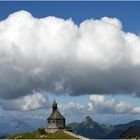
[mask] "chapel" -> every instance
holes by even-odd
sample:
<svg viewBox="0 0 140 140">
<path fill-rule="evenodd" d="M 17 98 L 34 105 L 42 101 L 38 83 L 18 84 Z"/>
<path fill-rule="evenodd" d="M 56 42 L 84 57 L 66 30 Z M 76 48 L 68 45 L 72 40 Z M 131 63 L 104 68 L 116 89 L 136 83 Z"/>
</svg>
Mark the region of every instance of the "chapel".
<svg viewBox="0 0 140 140">
<path fill-rule="evenodd" d="M 54 99 L 52 106 L 52 112 L 50 116 L 48 117 L 47 122 L 48 120 L 47 130 L 50 131 L 54 131 L 60 129 L 64 129 L 65 127 L 65 119 L 61 113 L 59 111 L 57 105 L 57 103 Z"/>
</svg>

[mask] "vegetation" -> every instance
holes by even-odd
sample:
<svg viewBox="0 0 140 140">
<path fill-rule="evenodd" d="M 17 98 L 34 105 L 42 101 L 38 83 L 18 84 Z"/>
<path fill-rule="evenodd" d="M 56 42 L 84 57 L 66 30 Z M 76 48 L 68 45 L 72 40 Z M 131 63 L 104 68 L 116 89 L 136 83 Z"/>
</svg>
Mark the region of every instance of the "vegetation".
<svg viewBox="0 0 140 140">
<path fill-rule="evenodd" d="M 38 132 L 43 135 L 47 133 L 46 132 L 44 128 L 38 128 Z"/>
<path fill-rule="evenodd" d="M 130 136 L 126 137 L 125 139 L 136 140 L 140 140 L 140 137 L 135 136 L 137 137 L 128 137 Z"/>
<path fill-rule="evenodd" d="M 9 137 L 11 139 L 40 139 L 41 137 L 40 133 L 37 131 L 36 131 L 29 133 L 30 132 L 27 133 L 19 134 Z"/>
<path fill-rule="evenodd" d="M 50 139 L 79 139 L 77 138 L 72 136 L 65 133 L 65 132 L 62 131 L 58 131 L 54 133 L 48 133 L 47 138 Z"/>
<path fill-rule="evenodd" d="M 77 138 L 65 133 L 64 131 L 57 131 L 54 133 L 49 133 L 47 134 L 43 128 L 39 128 L 38 130 L 30 133 L 27 133 L 19 134 L 9 137 L 9 139 L 77 139 Z"/>
</svg>

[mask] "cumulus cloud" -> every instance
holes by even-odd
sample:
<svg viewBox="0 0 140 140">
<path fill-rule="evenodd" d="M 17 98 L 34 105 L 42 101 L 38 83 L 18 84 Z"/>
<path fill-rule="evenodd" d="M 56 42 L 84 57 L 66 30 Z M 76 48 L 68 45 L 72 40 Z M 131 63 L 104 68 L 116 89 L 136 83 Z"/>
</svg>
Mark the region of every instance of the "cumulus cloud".
<svg viewBox="0 0 140 140">
<path fill-rule="evenodd" d="M 135 116 L 140 115 L 140 106 L 137 106 L 132 103 L 134 102 L 130 102 L 119 99 L 116 99 L 115 96 L 102 95 L 96 94 L 92 94 L 94 95 L 89 95 L 89 99 L 87 103 L 81 104 L 83 103 L 73 102 L 73 101 L 66 103 L 68 104 L 63 104 L 63 103 L 59 105 L 59 108 L 62 114 L 64 114 L 64 116 L 68 116 L 70 117 L 75 116 L 79 116 L 83 118 L 88 115 L 89 115 L 95 118 L 102 115 L 105 116 L 122 116 L 122 117 L 126 115 L 128 116 L 130 115 Z"/>
<path fill-rule="evenodd" d="M 140 107 L 138 107 L 140 106 L 136 107 L 132 104 L 126 101 L 117 100 L 114 98 L 112 98 L 110 99 L 103 95 L 90 95 L 89 100 L 90 98 L 90 108 L 92 108 L 92 112 L 93 110 L 96 115 L 96 113 L 99 114 L 139 114 L 140 112 Z"/>
<path fill-rule="evenodd" d="M 100 116 L 101 118 L 101 115 L 106 116 L 113 116 L 117 115 L 117 116 L 121 115 L 122 117 L 126 115 L 132 115 L 136 116 L 140 114 L 140 106 L 136 106 L 133 104 L 127 101 L 124 101 L 119 99 L 115 99 L 115 97 L 110 97 L 105 95 L 101 95 L 95 94 L 89 96 L 89 102 L 88 100 L 87 104 L 83 104 L 76 102 L 70 102 L 66 104 L 60 104 L 59 107 L 60 110 L 63 115 L 66 116 L 72 117 L 73 116 L 79 116 L 83 118 L 88 115 L 89 115 L 95 118 L 95 120 L 97 116 Z"/>
<path fill-rule="evenodd" d="M 67 116 L 77 116 L 82 115 L 83 116 L 92 115 L 92 111 L 94 111 L 90 109 L 92 108 L 88 105 L 85 105 L 74 102 L 70 102 L 67 104 L 63 104 L 59 105 L 59 107 L 63 114 Z"/>
<path fill-rule="evenodd" d="M 113 94 L 124 93 L 130 94 L 134 93 L 139 97 L 140 85 L 140 37 L 132 33 L 127 33 L 122 30 L 121 22 L 115 18 L 104 17 L 98 20 L 91 19 L 83 21 L 78 27 L 71 19 L 66 20 L 54 17 L 47 17 L 39 19 L 33 17 L 28 11 L 19 11 L 12 14 L 6 19 L 0 22 L 0 94 L 0 98 L 6 99 L 17 98 L 31 94 L 34 90 L 39 92 L 43 90 L 49 92 L 57 94 L 67 94 L 71 95 L 92 94 L 96 93 L 101 94 Z"/>
<path fill-rule="evenodd" d="M 140 106 L 137 106 L 139 107 L 135 107 L 133 110 L 133 113 L 137 113 L 140 114 Z"/>
<path fill-rule="evenodd" d="M 8 111 L 13 110 L 26 111 L 40 109 L 49 109 L 50 107 L 50 103 L 49 99 L 45 96 L 43 95 L 45 94 L 39 93 L 34 91 L 32 94 L 28 95 L 25 96 L 21 98 L 8 101 L 6 100 L 2 100 L 0 101 L 1 107 L 1 109 L 6 110 L 10 110 Z"/>
</svg>

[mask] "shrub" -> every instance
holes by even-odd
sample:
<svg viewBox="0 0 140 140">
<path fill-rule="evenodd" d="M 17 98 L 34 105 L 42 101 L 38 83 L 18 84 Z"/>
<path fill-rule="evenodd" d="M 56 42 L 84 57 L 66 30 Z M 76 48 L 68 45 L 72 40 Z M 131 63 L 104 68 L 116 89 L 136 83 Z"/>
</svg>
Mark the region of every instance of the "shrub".
<svg viewBox="0 0 140 140">
<path fill-rule="evenodd" d="M 43 135 L 44 134 L 46 134 L 46 132 L 44 128 L 38 128 L 38 132 Z"/>
</svg>

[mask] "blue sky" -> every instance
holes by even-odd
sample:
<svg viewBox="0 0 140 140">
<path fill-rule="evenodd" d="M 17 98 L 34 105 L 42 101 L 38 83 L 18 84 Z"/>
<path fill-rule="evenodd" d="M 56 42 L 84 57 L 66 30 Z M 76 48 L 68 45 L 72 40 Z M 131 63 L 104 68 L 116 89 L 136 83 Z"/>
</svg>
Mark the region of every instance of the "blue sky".
<svg viewBox="0 0 140 140">
<path fill-rule="evenodd" d="M 54 16 L 58 18 L 69 19 L 71 18 L 74 22 L 75 24 L 79 26 L 82 22 L 88 19 L 100 19 L 103 17 L 116 18 L 120 20 L 122 24 L 123 28 L 121 29 L 125 32 L 130 32 L 135 34 L 139 36 L 140 32 L 140 27 L 139 29 L 140 21 L 140 16 L 139 12 L 140 8 L 140 2 L 46 2 L 33 2 L 29 1 L 31 2 L 0 2 L 0 21 L 4 20 L 11 14 L 18 11 L 23 10 L 27 11 L 32 14 L 33 17 L 39 18 L 43 18 L 49 16 Z M 47 95 L 49 95 L 49 99 L 52 100 L 56 98 L 60 104 L 67 104 L 71 102 L 77 103 L 86 106 L 90 99 L 89 95 L 82 95 L 78 96 L 78 95 L 74 96 L 64 95 L 56 96 L 51 94 L 51 93 Z M 107 102 L 108 105 L 109 100 L 115 99 L 117 102 L 112 101 L 115 106 L 120 105 L 120 101 L 124 101 L 133 104 L 134 107 L 140 106 L 139 99 L 140 98 L 129 96 L 131 95 L 124 95 L 118 94 L 120 95 L 107 95 L 106 99 L 102 99 L 102 100 Z M 137 114 L 133 119 L 133 114 L 131 115 L 126 115 L 126 119 L 123 114 L 121 119 L 120 115 L 118 118 L 116 117 L 118 120 L 114 120 L 113 121 L 113 118 L 111 123 L 117 123 L 125 121 L 129 121 L 137 118 Z M 105 120 L 106 122 L 110 122 L 110 117 L 107 116 Z M 105 122 L 103 120 L 102 116 L 101 118 L 101 122 Z M 94 118 L 99 121 L 100 116 L 99 118 Z M 92 101 L 95 102 L 94 98 Z"/>
<path fill-rule="evenodd" d="M 21 10 L 26 10 L 30 12 L 35 17 L 41 18 L 43 17 L 50 16 L 54 16 L 66 19 L 71 18 L 72 18 L 75 23 L 78 24 L 85 20 L 86 19 L 92 19 L 90 18 L 99 19 L 104 16 L 111 17 L 115 17 L 120 19 L 123 24 L 123 30 L 130 32 L 133 32 L 139 34 L 140 30 L 139 28 L 140 22 L 140 20 L 138 20 L 140 17 L 139 13 L 140 3 L 139 1 L 135 2 L 130 1 L 128 2 L 79 2 L 44 2 L 35 2 L 29 1 L 31 2 L 24 1 L 26 2 L 0 2 L 1 11 L 0 18 L 1 20 L 4 19 L 10 14 L 14 12 L 23 9 Z"/>
</svg>

